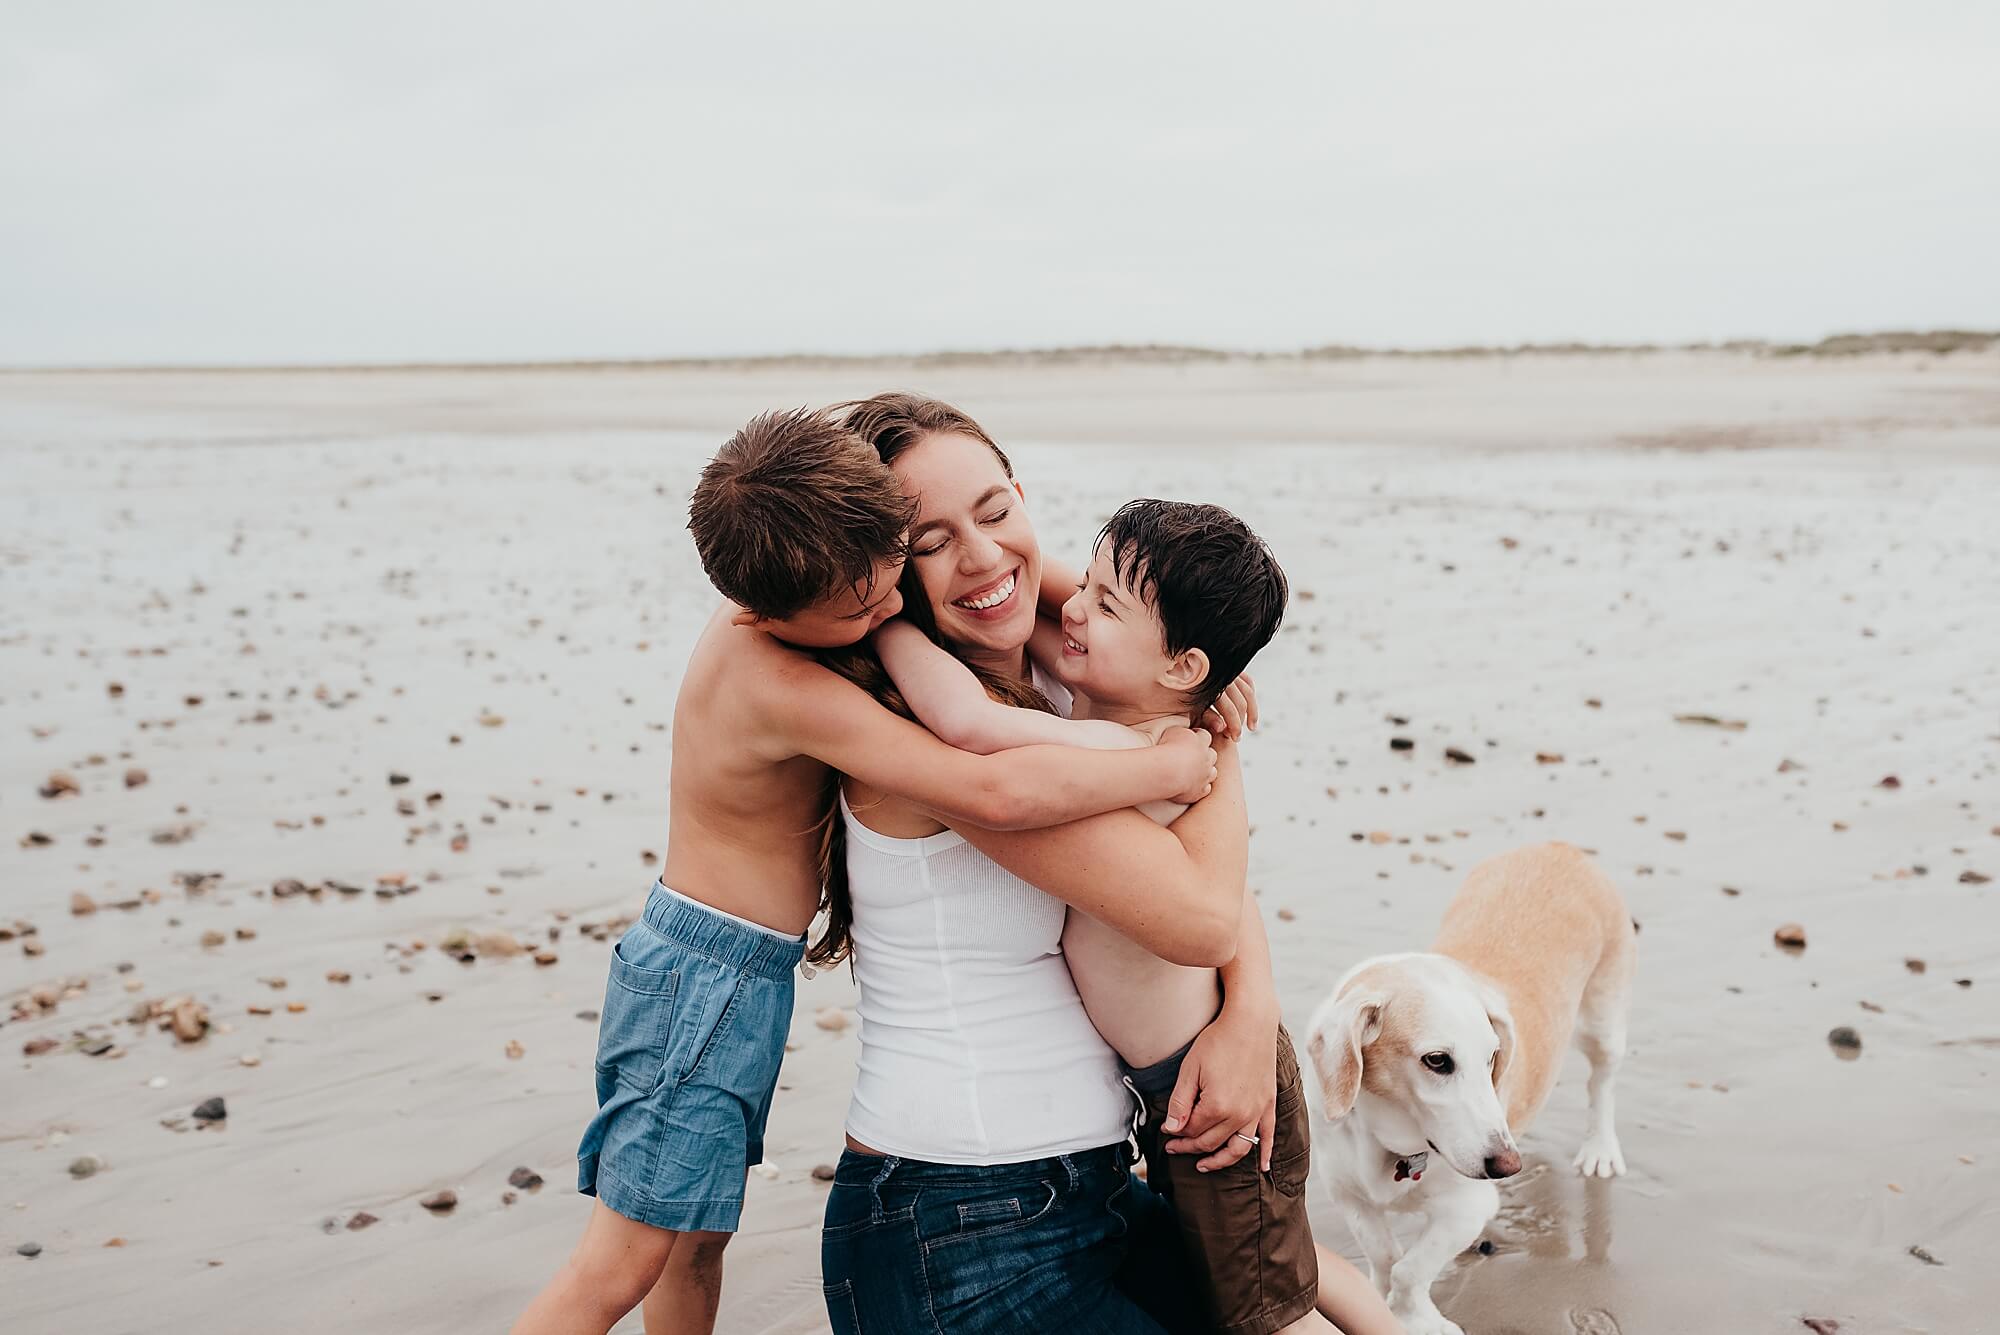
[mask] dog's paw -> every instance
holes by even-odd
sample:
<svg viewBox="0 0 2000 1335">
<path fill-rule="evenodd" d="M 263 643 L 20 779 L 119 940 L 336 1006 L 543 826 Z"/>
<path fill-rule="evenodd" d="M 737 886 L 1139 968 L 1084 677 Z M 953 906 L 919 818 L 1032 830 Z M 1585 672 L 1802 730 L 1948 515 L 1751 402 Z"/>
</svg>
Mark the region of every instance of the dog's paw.
<svg viewBox="0 0 2000 1335">
<path fill-rule="evenodd" d="M 1627 1169 L 1616 1135 L 1598 1136 L 1593 1135 L 1586 1140 L 1573 1159 L 1573 1165 L 1581 1175 L 1588 1177 L 1594 1176 L 1608 1178 L 1623 1175 Z"/>
</svg>

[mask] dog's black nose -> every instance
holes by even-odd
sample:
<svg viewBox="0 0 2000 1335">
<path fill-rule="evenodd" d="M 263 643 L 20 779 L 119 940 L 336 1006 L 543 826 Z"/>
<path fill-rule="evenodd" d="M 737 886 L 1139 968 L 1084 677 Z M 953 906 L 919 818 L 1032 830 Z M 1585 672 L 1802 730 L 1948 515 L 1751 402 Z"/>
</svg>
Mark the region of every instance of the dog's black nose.
<svg viewBox="0 0 2000 1335">
<path fill-rule="evenodd" d="M 1485 1176 L 1490 1179 L 1501 1179 L 1515 1175 L 1520 1171 L 1522 1164 L 1518 1151 L 1512 1148 L 1508 1148 L 1495 1155 L 1489 1155 L 1484 1160 Z"/>
</svg>

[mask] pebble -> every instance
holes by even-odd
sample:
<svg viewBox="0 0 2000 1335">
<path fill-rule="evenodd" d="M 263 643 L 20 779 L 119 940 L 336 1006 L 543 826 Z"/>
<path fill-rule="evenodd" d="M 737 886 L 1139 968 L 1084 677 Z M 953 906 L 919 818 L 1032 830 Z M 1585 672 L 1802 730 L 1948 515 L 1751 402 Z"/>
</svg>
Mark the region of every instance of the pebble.
<svg viewBox="0 0 2000 1335">
<path fill-rule="evenodd" d="M 123 781 L 126 788 L 130 789 L 142 786 L 149 782 L 149 774 L 144 768 L 132 767 L 124 772 Z"/>
<path fill-rule="evenodd" d="M 1855 1029 L 1849 1026 L 1837 1026 L 1828 1033 L 1827 1040 L 1836 1053 L 1850 1060 L 1860 1052 L 1862 1045 L 1861 1037 Z"/>
<path fill-rule="evenodd" d="M 820 1008 L 815 1014 L 815 1025 L 822 1030 L 838 1033 L 846 1030 L 851 1022 L 849 1015 L 844 1009 L 829 1006 Z"/>
<path fill-rule="evenodd" d="M 780 1170 L 776 1165 L 766 1162 L 761 1162 L 753 1167 L 753 1171 L 761 1178 L 774 1181 L 780 1178 Z"/>
<path fill-rule="evenodd" d="M 1905 967 L 1910 973 L 1922 975 L 1927 969 L 1927 963 L 1924 959 L 1916 957 L 1907 957 L 1904 961 Z"/>
<path fill-rule="evenodd" d="M 1941 1266 L 1945 1264 L 1921 1245 L 1912 1245 L 1908 1250 L 1908 1254 L 1927 1265 L 1934 1266 Z"/>
<path fill-rule="evenodd" d="M 345 1226 L 348 1231 L 358 1231 L 378 1222 L 378 1217 L 365 1211 L 359 1211 L 347 1221 Z"/>
<path fill-rule="evenodd" d="M 72 1161 L 68 1167 L 69 1174 L 75 1179 L 80 1180 L 91 1177 L 106 1167 L 104 1160 L 95 1155 L 83 1155 Z"/>
<path fill-rule="evenodd" d="M 85 916 L 93 914 L 97 911 L 97 905 L 91 896 L 81 891 L 75 891 L 70 898 L 70 912 L 76 916 Z"/>
<path fill-rule="evenodd" d="M 177 1039 L 184 1043 L 194 1043 L 204 1036 L 211 1024 L 207 1008 L 200 1003 L 191 999 L 183 999 L 171 1009 L 169 1024 Z"/>
<path fill-rule="evenodd" d="M 511 1060 L 518 1060 L 525 1055 L 525 1047 L 517 1040 L 509 1040 L 504 1050 L 506 1057 Z"/>
<path fill-rule="evenodd" d="M 197 1122 L 214 1123 L 226 1120 L 227 1112 L 225 1100 L 220 1095 L 203 1101 L 194 1108 L 192 1114 Z"/>
<path fill-rule="evenodd" d="M 23 1054 L 30 1057 L 41 1055 L 55 1049 L 59 1044 L 56 1039 L 44 1037 L 26 1041 L 23 1045 Z"/>
<path fill-rule="evenodd" d="M 1774 934 L 1774 940 L 1780 947 L 1792 950 L 1803 950 L 1806 945 L 1806 929 L 1799 923 L 1787 923 L 1777 928 Z"/>
<path fill-rule="evenodd" d="M 830 1164 L 822 1163 L 815 1166 L 811 1171 L 811 1176 L 815 1181 L 830 1182 L 835 1178 L 835 1167 Z"/>
<path fill-rule="evenodd" d="M 239 1058 L 239 1064 L 245 1067 L 257 1067 L 261 1065 L 261 1057 L 253 1053 L 244 1053 Z"/>
<path fill-rule="evenodd" d="M 458 1203 L 458 1199 L 454 1191 L 447 1189 L 438 1192 L 420 1202 L 424 1208 L 438 1214 L 450 1213 Z"/>
<path fill-rule="evenodd" d="M 508 1180 L 511 1186 L 521 1190 L 532 1191 L 538 1190 L 544 1183 L 543 1178 L 527 1166 L 516 1167 L 509 1176 Z"/>
<path fill-rule="evenodd" d="M 558 956 L 555 951 L 545 948 L 536 951 L 533 956 L 534 962 L 539 966 L 553 965 L 558 962 Z"/>
<path fill-rule="evenodd" d="M 92 1039 L 80 1045 L 80 1050 L 87 1055 L 94 1056 L 101 1056 L 110 1052 L 115 1046 L 114 1040 L 105 1037 Z"/>
<path fill-rule="evenodd" d="M 28 1258 L 32 1258 L 40 1255 L 43 1249 L 39 1243 L 30 1241 L 22 1243 L 16 1248 L 17 1254 Z"/>
</svg>

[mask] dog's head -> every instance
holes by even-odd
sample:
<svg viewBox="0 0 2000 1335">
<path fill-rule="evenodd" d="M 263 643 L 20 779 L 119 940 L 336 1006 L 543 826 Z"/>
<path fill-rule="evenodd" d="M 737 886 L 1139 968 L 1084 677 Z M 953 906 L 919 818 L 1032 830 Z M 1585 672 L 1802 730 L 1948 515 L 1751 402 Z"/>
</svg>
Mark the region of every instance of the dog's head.
<svg viewBox="0 0 2000 1335">
<path fill-rule="evenodd" d="M 1370 1130 L 1388 1150 L 1412 1154 L 1427 1145 L 1464 1176 L 1502 1178 L 1520 1171 L 1520 1160 L 1498 1091 L 1514 1050 L 1514 1026 L 1503 994 L 1446 956 L 1410 955 L 1365 962 L 1350 973 L 1312 1016 L 1306 1046 L 1321 1083 L 1325 1117 L 1335 1121 L 1361 1107 Z"/>
</svg>

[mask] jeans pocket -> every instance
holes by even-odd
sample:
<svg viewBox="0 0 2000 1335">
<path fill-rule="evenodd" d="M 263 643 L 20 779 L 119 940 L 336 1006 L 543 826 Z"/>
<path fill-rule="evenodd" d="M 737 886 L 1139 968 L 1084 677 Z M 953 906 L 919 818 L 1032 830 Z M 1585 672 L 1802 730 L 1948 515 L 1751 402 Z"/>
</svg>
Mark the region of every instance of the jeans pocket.
<svg viewBox="0 0 2000 1335">
<path fill-rule="evenodd" d="M 823 1296 L 830 1325 L 834 1335 L 860 1335 L 860 1322 L 850 1280 L 843 1280 L 836 1283 L 822 1284 Z"/>
<path fill-rule="evenodd" d="M 723 966 L 702 961 L 685 965 L 682 993 L 670 1044 L 672 1080 L 678 1085 L 688 1083 L 702 1073 L 713 1051 L 726 1037 L 743 988 L 743 976 Z"/>
<path fill-rule="evenodd" d="M 1061 1197 L 1052 1181 L 1021 1182 L 1012 1187 L 927 1188 L 919 1192 L 916 1207 L 919 1237 L 927 1248 L 988 1237 L 1033 1225 L 1050 1215 Z"/>
<path fill-rule="evenodd" d="M 612 1086 L 619 1083 L 642 1092 L 651 1092 L 662 1083 L 677 1010 L 678 976 L 677 972 L 643 967 L 627 957 L 622 940 L 612 953 L 595 1060 L 601 1104 L 605 1101 Z"/>
</svg>

